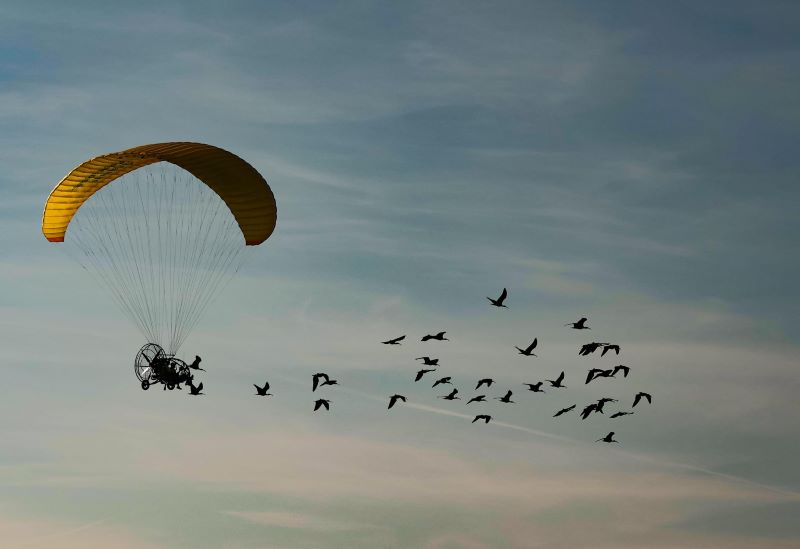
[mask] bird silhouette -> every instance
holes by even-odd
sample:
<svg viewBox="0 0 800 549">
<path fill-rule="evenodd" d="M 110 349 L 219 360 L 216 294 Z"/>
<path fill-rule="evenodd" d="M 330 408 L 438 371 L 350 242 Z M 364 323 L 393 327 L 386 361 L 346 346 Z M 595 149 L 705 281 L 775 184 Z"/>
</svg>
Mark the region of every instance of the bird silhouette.
<svg viewBox="0 0 800 549">
<path fill-rule="evenodd" d="M 403 335 L 396 338 L 381 342 L 384 344 L 391 345 L 400 345 L 400 342 L 405 339 L 406 335 Z"/>
<path fill-rule="evenodd" d="M 476 415 L 472 422 L 470 423 L 475 423 L 476 421 L 483 420 L 487 425 L 492 418 L 490 415 L 485 415 L 481 414 L 483 415 Z"/>
<path fill-rule="evenodd" d="M 574 409 L 577 406 L 574 404 L 566 408 L 560 410 L 552 417 L 557 417 Z"/>
<path fill-rule="evenodd" d="M 618 441 L 612 439 L 615 433 L 614 431 L 610 432 L 604 437 L 595 441 L 595 442 L 599 442 L 602 441 L 608 443 L 618 443 Z"/>
<path fill-rule="evenodd" d="M 424 361 L 423 365 L 426 366 L 438 366 L 439 359 L 433 359 L 427 356 L 422 356 L 424 357 L 419 357 L 414 360 L 422 360 Z"/>
<path fill-rule="evenodd" d="M 330 401 L 326 399 L 319 399 L 315 401 L 314 411 L 317 411 L 319 408 L 324 406 L 327 411 L 329 411 L 330 407 Z"/>
<path fill-rule="evenodd" d="M 607 352 L 611 350 L 615 351 L 616 355 L 619 355 L 620 351 L 620 346 L 615 344 L 605 344 L 602 351 L 601 356 L 601 357 L 605 355 L 606 353 Z"/>
<path fill-rule="evenodd" d="M 560 375 L 555 381 L 551 380 L 546 380 L 552 387 L 557 388 L 563 388 L 567 387 L 562 384 L 565 376 L 565 371 L 562 371 Z"/>
<path fill-rule="evenodd" d="M 613 372 L 611 375 L 612 377 L 616 375 L 617 373 L 621 371 L 623 372 L 623 376 L 627 378 L 630 371 L 630 368 L 624 365 L 619 365 L 614 367 Z"/>
<path fill-rule="evenodd" d="M 198 356 L 196 354 L 194 361 L 187 366 L 191 369 L 205 371 L 204 369 L 199 367 L 199 365 L 202 359 Z"/>
<path fill-rule="evenodd" d="M 587 326 L 585 326 L 586 321 L 589 320 L 585 317 L 581 317 L 577 322 L 569 323 L 565 324 L 565 326 L 570 326 L 574 329 L 591 329 Z"/>
<path fill-rule="evenodd" d="M 449 376 L 441 378 L 434 383 L 432 387 L 434 388 L 439 385 L 442 384 L 451 384 L 451 378 L 452 377 Z"/>
<path fill-rule="evenodd" d="M 578 354 L 582 356 L 587 356 L 595 352 L 598 348 L 602 346 L 607 345 L 607 343 L 591 342 L 582 346 Z"/>
<path fill-rule="evenodd" d="M 406 400 L 406 397 L 402 395 L 396 394 L 395 394 L 390 397 L 390 401 L 387 409 L 391 409 L 395 404 L 398 400 L 402 400 L 405 404 Z"/>
<path fill-rule="evenodd" d="M 593 403 L 587 406 L 582 410 L 581 415 L 581 419 L 584 420 L 588 418 L 590 414 L 594 411 L 598 411 L 597 406 L 597 405 Z M 599 412 L 602 413 L 602 411 Z"/>
<path fill-rule="evenodd" d="M 649 404 L 652 404 L 652 398 L 650 394 L 643 392 L 639 392 L 635 397 L 632 407 L 635 407 L 642 398 L 646 398 Z"/>
<path fill-rule="evenodd" d="M 497 299 L 493 299 L 489 297 L 486 298 L 491 302 L 491 305 L 498 307 L 507 307 L 503 303 L 507 297 L 508 293 L 506 288 L 504 288 L 501 294 Z"/>
<path fill-rule="evenodd" d="M 316 391 L 319 386 L 330 385 L 338 385 L 338 380 L 331 380 L 327 374 L 323 373 L 317 373 L 312 376 L 312 392 Z M 324 377 L 324 381 L 321 383 L 318 381 Z"/>
<path fill-rule="evenodd" d="M 529 390 L 530 391 L 535 392 L 539 392 L 543 393 L 546 392 L 542 390 L 541 387 L 544 383 L 540 381 L 540 382 L 534 384 L 530 383 L 524 383 L 522 384 L 528 386 Z"/>
<path fill-rule="evenodd" d="M 417 372 L 416 376 L 414 381 L 417 382 L 427 373 L 437 371 L 434 369 L 422 369 Z"/>
<path fill-rule="evenodd" d="M 535 338 L 531 344 L 525 349 L 524 350 L 520 348 L 515 346 L 515 347 L 519 352 L 521 354 L 527 356 L 538 356 L 534 354 L 533 355 L 532 350 L 537 347 L 538 342 L 538 338 Z"/>
<path fill-rule="evenodd" d="M 188 383 L 190 388 L 190 392 L 189 395 L 196 396 L 202 395 L 205 393 L 202 393 L 203 387 L 203 383 L 201 382 L 198 386 L 194 386 L 192 382 L 190 380 Z"/>
<path fill-rule="evenodd" d="M 266 392 L 270 389 L 270 384 L 266 381 L 263 387 L 259 387 L 258 385 L 254 384 L 254 386 L 257 392 L 256 394 L 259 396 L 273 396 L 270 394 Z"/>
<path fill-rule="evenodd" d="M 627 415 L 631 415 L 634 413 L 632 412 L 627 412 L 619 411 L 610 416 L 610 418 L 614 418 L 621 417 Z"/>
<path fill-rule="evenodd" d="M 494 398 L 504 403 L 513 403 L 515 402 L 511 400 L 512 392 L 511 390 L 508 390 L 506 394 L 502 397 L 496 397 Z"/>
<path fill-rule="evenodd" d="M 473 402 L 486 402 L 485 397 L 485 395 L 480 395 L 470 399 L 467 403 L 468 404 L 472 403 Z"/>
<path fill-rule="evenodd" d="M 312 392 L 316 391 L 316 390 L 319 385 L 319 380 L 322 378 L 329 379 L 328 375 L 324 373 L 317 373 L 312 375 Z"/>
<path fill-rule="evenodd" d="M 593 380 L 599 374 L 605 370 L 594 368 L 593 368 L 588 371 L 587 376 L 585 383 L 586 384 L 587 384 Z"/>
<path fill-rule="evenodd" d="M 447 395 L 438 397 L 440 398 L 448 400 L 452 400 L 461 399 L 455 395 L 458 393 L 458 390 L 453 388 L 452 392 Z"/>
<path fill-rule="evenodd" d="M 425 342 L 426 341 L 430 340 L 449 341 L 449 339 L 445 338 L 444 335 L 446 332 L 443 331 L 438 333 L 434 335 L 429 334 L 422 337 L 421 341 Z"/>
<path fill-rule="evenodd" d="M 481 386 L 486 385 L 487 387 L 491 387 L 491 386 L 494 382 L 494 380 L 489 378 L 483 378 L 485 379 L 480 379 L 477 384 L 475 390 L 477 391 Z"/>
<path fill-rule="evenodd" d="M 599 399 L 596 404 L 596 410 L 601 413 L 603 413 L 603 411 L 605 403 L 610 402 L 618 402 L 618 400 L 610 398 L 605 397 L 600 399 Z"/>
</svg>

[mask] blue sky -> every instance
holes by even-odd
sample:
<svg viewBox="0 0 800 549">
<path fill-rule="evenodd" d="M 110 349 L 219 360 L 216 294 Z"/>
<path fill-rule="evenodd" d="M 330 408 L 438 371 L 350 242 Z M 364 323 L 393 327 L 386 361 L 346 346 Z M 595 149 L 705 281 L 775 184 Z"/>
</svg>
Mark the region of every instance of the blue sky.
<svg viewBox="0 0 800 549">
<path fill-rule="evenodd" d="M 350 2 L 106 3 L 4 2 L 0 12 L 0 315 L 5 391 L 0 403 L 0 535 L 22 547 L 297 547 L 557 547 L 796 546 L 798 499 L 797 333 L 798 225 L 798 7 L 789 2 L 501 2 Z M 239 154 L 268 178 L 280 212 L 276 231 L 210 309 L 182 350 L 208 363 L 205 400 L 139 390 L 128 363 L 143 341 L 105 294 L 39 232 L 41 210 L 48 191 L 73 167 L 89 157 L 142 144 L 176 140 L 208 142 Z M 429 352 L 417 342 L 391 350 L 373 343 L 404 332 L 414 338 L 446 328 L 453 341 L 436 351 L 460 388 L 488 373 L 509 388 L 568 370 L 569 393 L 526 396 L 514 407 L 492 409 L 500 424 L 478 430 L 411 382 L 416 357 Z M 552 421 L 552 408 L 601 396 L 629 397 L 640 389 L 654 393 L 654 405 L 616 425 L 622 448 L 587 444 L 607 432 L 609 422 Z M 574 355 L 584 336 L 563 330 L 563 323 L 586 315 L 596 336 L 620 342 L 633 375 L 623 382 L 580 386 L 588 364 Z M 310 374 L 328 370 L 341 378 L 330 415 L 310 414 Z M 507 352 L 537 335 L 541 358 L 529 362 Z M 276 397 L 267 402 L 250 399 L 250 383 L 271 380 Z M 488 309 L 484 297 L 509 287 L 509 311 Z M 406 390 L 410 405 L 386 415 L 384 396 Z"/>
</svg>

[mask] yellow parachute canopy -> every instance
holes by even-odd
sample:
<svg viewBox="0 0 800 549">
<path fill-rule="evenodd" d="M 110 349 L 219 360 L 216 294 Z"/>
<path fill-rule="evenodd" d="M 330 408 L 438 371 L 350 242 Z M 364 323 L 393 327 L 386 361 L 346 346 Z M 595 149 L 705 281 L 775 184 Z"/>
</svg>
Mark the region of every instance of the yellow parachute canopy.
<svg viewBox="0 0 800 549">
<path fill-rule="evenodd" d="M 45 206 L 42 221 L 42 231 L 50 242 L 63 242 L 67 227 L 78 209 L 96 192 L 112 181 L 136 169 L 162 161 L 174 164 L 189 172 L 208 186 L 225 202 L 239 225 L 247 246 L 262 244 L 275 229 L 277 211 L 273 193 L 264 178 L 249 164 L 237 156 L 220 148 L 205 144 L 188 142 L 174 142 L 145 145 L 93 158 L 83 163 L 70 172 L 51 192 Z"/>
</svg>

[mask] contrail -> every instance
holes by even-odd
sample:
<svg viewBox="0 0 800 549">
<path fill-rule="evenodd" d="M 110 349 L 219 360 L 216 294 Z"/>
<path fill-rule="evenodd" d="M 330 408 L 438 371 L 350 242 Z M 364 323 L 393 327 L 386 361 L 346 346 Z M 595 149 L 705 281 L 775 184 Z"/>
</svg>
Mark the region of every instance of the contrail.
<svg viewBox="0 0 800 549">
<path fill-rule="evenodd" d="M 612 451 L 640 461 L 647 462 L 665 467 L 695 472 L 759 488 L 786 496 L 800 498 L 800 492 L 767 484 L 741 477 L 690 464 L 672 461 L 612 447 L 607 449 Z M 489 424 L 499 427 L 523 432 L 544 438 L 570 444 L 591 444 L 585 441 L 559 435 L 493 419 Z M 405 403 L 403 407 L 409 407 L 422 411 L 471 420 L 474 416 L 436 407 L 413 403 Z M 338 386 L 337 391 L 341 391 L 379 402 L 385 402 L 387 398 L 345 387 Z M 296 384 L 303 384 L 295 378 L 279 375 L 278 377 Z"/>
</svg>

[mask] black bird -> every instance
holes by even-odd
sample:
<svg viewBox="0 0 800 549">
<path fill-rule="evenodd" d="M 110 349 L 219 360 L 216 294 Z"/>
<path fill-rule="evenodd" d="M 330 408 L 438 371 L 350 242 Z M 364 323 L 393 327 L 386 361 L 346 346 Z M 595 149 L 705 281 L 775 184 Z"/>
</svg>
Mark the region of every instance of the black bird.
<svg viewBox="0 0 800 549">
<path fill-rule="evenodd" d="M 259 396 L 273 396 L 270 394 L 266 392 L 270 389 L 270 384 L 266 381 L 264 387 L 259 387 L 258 385 L 254 384 L 254 386 L 257 392 L 256 394 Z"/>
<path fill-rule="evenodd" d="M 601 354 L 601 357 L 605 355 L 608 351 L 612 350 L 616 352 L 616 355 L 619 355 L 620 351 L 620 346 L 615 344 L 605 344 L 603 348 L 603 350 Z"/>
<path fill-rule="evenodd" d="M 590 404 L 583 409 L 581 413 L 581 419 L 584 420 L 588 418 L 590 414 L 594 411 L 598 411 L 597 406 L 596 404 Z M 599 412 L 602 413 L 602 411 Z"/>
<path fill-rule="evenodd" d="M 432 387 L 434 388 L 439 385 L 442 384 L 451 384 L 451 378 L 452 377 L 449 376 L 441 378 L 434 383 Z"/>
<path fill-rule="evenodd" d="M 479 380 L 477 385 L 476 386 L 475 390 L 477 391 L 482 385 L 486 385 L 487 387 L 491 387 L 491 386 L 494 382 L 494 380 L 489 378 L 486 378 Z"/>
<path fill-rule="evenodd" d="M 557 417 L 561 415 L 570 411 L 576 407 L 577 406 L 573 404 L 573 405 L 563 409 L 559 410 L 553 417 Z"/>
<path fill-rule="evenodd" d="M 190 392 L 189 394 L 193 396 L 203 395 L 205 393 L 202 393 L 203 387 L 203 383 L 201 382 L 198 386 L 194 386 L 192 382 L 190 380 L 188 383 L 190 388 Z"/>
<path fill-rule="evenodd" d="M 430 334 L 424 336 L 421 340 L 422 341 L 434 340 L 445 341 L 449 341 L 449 339 L 445 338 L 444 335 L 446 332 L 443 331 L 438 333 L 434 335 L 430 335 Z"/>
<path fill-rule="evenodd" d="M 627 415 L 631 415 L 634 413 L 632 412 L 625 412 L 619 411 L 610 416 L 610 418 L 614 418 L 621 417 Z"/>
<path fill-rule="evenodd" d="M 519 353 L 524 355 L 527 356 L 538 356 L 534 354 L 533 355 L 532 350 L 537 347 L 538 342 L 538 338 L 535 338 L 531 344 L 525 349 L 524 350 L 520 348 L 515 346 L 515 347 L 519 352 Z"/>
<path fill-rule="evenodd" d="M 437 371 L 434 369 L 423 369 L 418 371 L 415 378 L 415 382 L 417 382 L 427 373 Z"/>
<path fill-rule="evenodd" d="M 329 409 L 330 401 L 326 399 L 319 399 L 315 401 L 314 411 L 317 411 L 319 408 L 324 406 L 327 411 L 329 411 Z"/>
<path fill-rule="evenodd" d="M 549 382 L 552 387 L 557 388 L 563 388 L 567 387 L 562 384 L 562 383 L 566 374 L 563 370 L 560 375 L 555 381 L 551 380 L 545 380 Z"/>
<path fill-rule="evenodd" d="M 405 335 L 396 338 L 381 342 L 384 344 L 391 345 L 399 345 L 401 341 L 405 339 Z"/>
<path fill-rule="evenodd" d="M 484 421 L 487 425 L 492 418 L 490 415 L 476 415 L 472 422 L 470 423 L 474 423 L 479 420 L 484 420 Z"/>
<path fill-rule="evenodd" d="M 390 396 L 390 403 L 389 401 L 388 409 L 390 409 L 394 406 L 397 401 L 398 400 L 402 400 L 405 404 L 406 400 L 406 397 L 402 395 L 397 394 Z"/>
<path fill-rule="evenodd" d="M 587 384 L 597 377 L 598 375 L 602 375 L 602 374 L 605 370 L 601 369 L 593 368 L 588 371 L 588 372 L 585 384 Z"/>
<path fill-rule="evenodd" d="M 323 373 L 317 373 L 312 376 L 312 393 L 316 390 L 318 386 L 331 385 L 338 385 L 338 380 L 331 380 L 327 374 Z M 322 383 L 318 383 L 320 378 L 324 378 L 324 381 Z"/>
<path fill-rule="evenodd" d="M 522 384 L 528 386 L 529 390 L 530 391 L 535 392 L 539 392 L 543 393 L 546 392 L 542 390 L 541 387 L 544 383 L 540 381 L 540 382 L 534 384 L 530 383 L 524 383 Z"/>
<path fill-rule="evenodd" d="M 513 403 L 515 402 L 511 400 L 512 392 L 511 390 L 508 390 L 506 394 L 502 397 L 495 397 L 495 399 L 502 401 L 500 402 L 509 403 Z"/>
<path fill-rule="evenodd" d="M 201 363 L 201 359 L 200 357 L 196 355 L 194 360 L 192 363 L 188 364 L 188 367 L 195 370 L 205 371 L 204 369 L 199 367 L 200 361 Z"/>
<path fill-rule="evenodd" d="M 614 367 L 613 372 L 611 375 L 612 377 L 616 375 L 619 371 L 623 371 L 623 376 L 627 378 L 628 374 L 629 374 L 630 368 L 626 366 L 622 365 L 619 365 Z"/>
<path fill-rule="evenodd" d="M 643 392 L 639 392 L 635 397 L 632 407 L 635 407 L 637 404 L 643 397 L 646 398 L 649 404 L 652 404 L 652 398 L 650 394 Z"/>
<path fill-rule="evenodd" d="M 596 404 L 596 410 L 601 413 L 603 413 L 603 410 L 605 403 L 610 402 L 618 402 L 618 400 L 610 398 L 605 397 L 600 399 L 599 399 Z"/>
<path fill-rule="evenodd" d="M 468 404 L 472 403 L 473 402 L 485 402 L 485 395 L 480 395 L 470 399 L 467 403 Z"/>
<path fill-rule="evenodd" d="M 451 393 L 445 396 L 440 396 L 439 398 L 450 400 L 460 399 L 460 397 L 454 396 L 458 393 L 458 389 L 453 389 Z"/>
<path fill-rule="evenodd" d="M 591 329 L 587 326 L 585 326 L 586 321 L 589 320 L 585 317 L 582 317 L 576 322 L 565 324 L 565 326 L 570 326 L 574 329 Z"/>
<path fill-rule="evenodd" d="M 425 356 L 423 357 L 419 357 L 414 360 L 423 360 L 424 362 L 423 366 L 438 366 L 439 359 L 432 359 L 429 357 Z"/>
<path fill-rule="evenodd" d="M 608 443 L 618 443 L 618 441 L 612 439 L 615 433 L 614 431 L 610 432 L 604 437 L 594 442 L 597 442 L 602 441 Z"/>
<path fill-rule="evenodd" d="M 587 356 L 594 353 L 598 348 L 602 346 L 607 345 L 607 343 L 591 342 L 582 346 L 578 354 L 582 356 Z"/>
<path fill-rule="evenodd" d="M 497 299 L 493 299 L 489 297 L 486 298 L 492 303 L 490 304 L 499 307 L 503 307 L 507 308 L 507 306 L 503 304 L 504 300 L 506 299 L 508 294 L 506 288 L 504 288 L 501 294 Z"/>
</svg>

